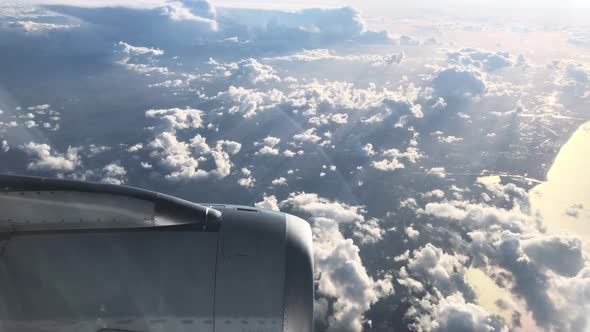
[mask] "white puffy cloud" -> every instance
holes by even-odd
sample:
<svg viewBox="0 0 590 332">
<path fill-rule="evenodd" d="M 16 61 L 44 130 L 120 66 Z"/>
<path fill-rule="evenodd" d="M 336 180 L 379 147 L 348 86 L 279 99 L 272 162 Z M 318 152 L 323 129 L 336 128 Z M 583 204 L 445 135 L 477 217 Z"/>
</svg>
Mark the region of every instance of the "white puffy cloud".
<svg viewBox="0 0 590 332">
<path fill-rule="evenodd" d="M 326 125 L 330 123 L 339 124 L 344 124 L 348 123 L 348 121 L 349 115 L 345 113 L 337 113 L 333 114 L 319 114 L 310 118 L 309 118 L 308 122 L 315 126 Z"/>
<path fill-rule="evenodd" d="M 445 178 L 446 176 L 446 172 L 444 167 L 433 167 L 426 171 L 426 174 L 432 175 L 437 177 L 440 178 Z"/>
<path fill-rule="evenodd" d="M 160 56 L 164 54 L 164 51 L 156 48 L 143 47 L 139 46 L 134 46 L 120 40 L 118 44 L 121 48 L 121 52 L 126 54 L 130 56 L 145 55 Z"/>
<path fill-rule="evenodd" d="M 254 154 L 259 155 L 277 155 L 279 154 L 279 150 L 275 148 L 268 146 L 267 147 L 266 145 L 261 148 Z"/>
<path fill-rule="evenodd" d="M 160 124 L 166 128 L 172 130 L 187 129 L 191 128 L 195 129 L 203 127 L 203 122 L 202 118 L 203 114 L 201 110 L 186 108 L 187 109 L 174 108 L 169 109 L 155 109 L 147 110 L 145 113 L 147 118 L 155 118 L 160 119 Z"/>
<path fill-rule="evenodd" d="M 259 208 L 271 210 L 275 211 L 279 211 L 278 201 L 276 197 L 273 195 L 268 196 L 265 194 L 262 201 L 255 203 L 255 206 Z"/>
<path fill-rule="evenodd" d="M 527 191 L 519 187 L 512 183 L 503 184 L 499 182 L 490 181 L 486 181 L 484 176 L 484 178 L 478 178 L 477 183 L 482 185 L 497 198 L 501 199 L 507 202 L 518 205 L 523 211 L 527 211 L 530 207 L 529 196 Z"/>
<path fill-rule="evenodd" d="M 184 0 L 182 1 L 173 1 L 167 2 L 165 6 L 159 8 L 163 16 L 166 16 L 175 21 L 188 21 L 205 24 L 212 30 L 214 31 L 218 29 L 218 22 L 215 20 L 216 12 L 214 5 L 209 0 Z"/>
<path fill-rule="evenodd" d="M 439 189 L 434 189 L 436 190 L 433 190 L 423 194 L 424 197 L 433 197 L 441 199 L 445 197 L 445 192 Z"/>
<path fill-rule="evenodd" d="M 170 172 L 165 177 L 171 180 L 179 180 L 200 179 L 213 176 L 214 177 L 222 178 L 230 175 L 232 164 L 229 156 L 239 152 L 242 144 L 229 140 L 218 140 L 213 148 L 206 143 L 206 138 L 197 133 L 188 141 L 178 141 L 177 131 L 188 131 L 193 132 L 198 129 L 202 128 L 202 111 L 193 109 L 180 109 L 176 108 L 164 110 L 146 110 L 146 117 L 158 119 L 158 125 L 154 129 L 154 138 L 145 146 L 151 151 L 150 156 L 158 161 L 158 163 Z M 208 159 L 212 159 L 216 167 L 212 170 L 204 170 L 198 167 L 200 162 Z"/>
<path fill-rule="evenodd" d="M 230 159 L 230 155 L 237 154 L 241 149 L 241 144 L 235 141 L 221 140 L 216 143 L 216 148 L 211 150 L 211 153 L 216 166 L 216 169 L 209 173 L 218 177 L 222 178 L 229 175 L 231 171 L 232 164 Z"/>
<path fill-rule="evenodd" d="M 496 52 L 494 53 L 471 48 L 464 48 L 455 52 L 450 52 L 447 54 L 450 63 L 463 66 L 473 66 L 484 70 L 491 71 L 514 65 L 514 61 L 508 52 Z"/>
<path fill-rule="evenodd" d="M 207 172 L 198 168 L 199 164 L 198 160 L 194 157 L 191 151 L 191 145 L 185 142 L 179 141 L 173 132 L 161 132 L 146 146 L 153 151 L 149 154 L 157 160 L 159 164 L 170 170 L 170 174 L 166 175 L 167 178 L 174 179 L 184 179 L 203 178 L 207 176 Z M 210 150 L 207 144 L 207 150 Z"/>
<path fill-rule="evenodd" d="M 420 232 L 412 227 L 413 226 L 408 226 L 407 228 L 406 226 L 405 232 L 408 237 L 408 238 L 412 239 L 416 239 L 420 236 Z"/>
<path fill-rule="evenodd" d="M 427 245 L 419 249 L 414 250 L 408 261 L 406 268 L 409 275 L 413 278 L 429 284 L 445 294 L 450 294 L 458 289 L 458 287 L 464 283 L 464 276 L 468 257 L 463 255 L 453 255 L 446 253 L 441 249 L 429 243 Z"/>
<path fill-rule="evenodd" d="M 437 138 L 438 142 L 443 143 L 452 144 L 454 143 L 463 141 L 463 138 L 457 137 L 451 135 L 449 136 L 445 136 L 447 137 L 440 136 Z"/>
<path fill-rule="evenodd" d="M 2 140 L 0 146 L 0 150 L 2 150 L 4 152 L 9 152 L 10 150 L 10 146 L 6 140 Z"/>
<path fill-rule="evenodd" d="M 134 145 L 133 145 L 128 148 L 127 147 L 127 151 L 133 153 L 139 151 L 144 147 L 142 143 L 138 143 Z"/>
<path fill-rule="evenodd" d="M 530 217 L 518 207 L 510 210 L 499 208 L 485 204 L 475 203 L 471 203 L 464 201 L 448 201 L 444 202 L 435 202 L 427 203 L 423 211 L 427 214 L 460 222 L 465 226 L 472 228 L 480 228 L 497 229 L 498 227 L 516 232 L 522 232 L 530 223 Z"/>
<path fill-rule="evenodd" d="M 418 149 L 414 146 L 409 146 L 405 151 L 401 151 L 395 148 L 383 151 L 383 155 L 387 157 L 402 158 L 406 159 L 407 161 L 411 163 L 415 163 L 420 159 L 423 157 L 423 156 Z M 411 142 L 410 142 L 410 144 L 415 144 Z"/>
<path fill-rule="evenodd" d="M 405 164 L 399 161 L 400 157 L 411 163 L 415 163 L 423 156 L 417 147 L 417 134 L 410 141 L 409 146 L 404 152 L 394 148 L 383 151 L 381 155 L 386 158 L 371 162 L 371 166 L 379 170 L 386 171 L 393 171 L 405 168 Z M 369 156 L 374 155 L 373 146 L 369 143 L 363 148 L 363 152 Z"/>
<path fill-rule="evenodd" d="M 111 151 L 112 148 L 108 146 L 107 146 L 91 144 L 85 149 L 86 151 L 87 156 L 92 157 L 93 157 L 99 154 L 109 151 Z"/>
<path fill-rule="evenodd" d="M 468 98 L 468 99 L 479 96 L 486 92 L 487 87 L 484 74 L 472 67 L 465 68 L 457 66 L 450 66 L 450 67 L 438 69 L 434 74 L 431 81 L 436 96 L 445 98 L 449 97 L 462 98 Z"/>
<path fill-rule="evenodd" d="M 367 143 L 362 149 L 365 155 L 371 157 L 369 156 L 373 156 L 375 153 L 374 148 L 373 150 L 373 145 L 371 143 Z"/>
<path fill-rule="evenodd" d="M 362 223 L 355 225 L 355 229 L 353 231 L 354 238 L 359 240 L 361 244 L 367 244 L 376 243 L 382 240 L 383 236 L 385 232 L 380 225 L 379 220 L 375 218 L 370 218 L 372 219 L 367 220 Z"/>
<path fill-rule="evenodd" d="M 395 261 L 407 261 L 407 265 L 400 269 L 398 282 L 403 286 L 407 287 L 411 295 L 409 299 L 410 306 L 405 316 L 413 322 L 408 326 L 415 331 L 509 331 L 503 323 L 477 304 L 467 302 L 461 293 L 466 284 L 465 275 L 469 258 L 460 254 L 453 255 L 445 252 L 440 248 L 428 243 L 424 247 L 417 249 L 410 253 L 409 251 L 395 258 Z"/>
<path fill-rule="evenodd" d="M 212 59 L 209 62 L 214 68 L 211 75 L 203 76 L 203 79 L 222 79 L 232 83 L 233 84 L 250 84 L 254 85 L 259 84 L 280 82 L 281 78 L 277 74 L 273 67 L 269 65 L 261 63 L 255 59 L 249 58 L 237 62 L 227 63 L 220 63 Z"/>
<path fill-rule="evenodd" d="M 287 179 L 283 177 L 280 177 L 275 179 L 270 182 L 274 185 L 287 185 Z"/>
<path fill-rule="evenodd" d="M 100 182 L 106 183 L 113 184 L 121 184 L 125 183 L 126 179 L 127 172 L 123 166 L 116 162 L 104 166 L 103 170 L 104 174 Z"/>
<path fill-rule="evenodd" d="M 290 158 L 295 156 L 296 155 L 298 154 L 289 149 L 287 149 L 282 152 L 283 155 Z"/>
<path fill-rule="evenodd" d="M 379 170 L 384 171 L 392 171 L 405 168 L 405 165 L 399 161 L 395 158 L 389 160 L 388 159 L 384 159 L 379 161 L 372 161 L 371 166 Z"/>
<path fill-rule="evenodd" d="M 588 313 L 590 309 L 590 267 L 585 267 L 572 277 L 558 277 L 551 281 L 552 287 L 550 291 L 550 295 L 554 301 L 558 303 L 559 316 L 563 322 L 563 330 L 580 331 L 587 330 L 589 325 L 588 318 Z"/>
<path fill-rule="evenodd" d="M 230 104 L 228 111 L 231 114 L 238 113 L 242 114 L 245 118 L 249 118 L 257 114 L 257 113 L 277 106 L 285 100 L 285 97 L 281 91 L 274 89 L 267 91 L 259 91 L 242 87 L 236 87 L 232 85 L 228 89 L 227 91 L 219 92 L 216 97 L 217 99 Z"/>
<path fill-rule="evenodd" d="M 273 147 L 279 144 L 280 142 L 280 138 L 271 136 L 268 136 L 263 139 L 263 143 L 266 145 Z"/>
<path fill-rule="evenodd" d="M 162 82 L 158 83 L 149 84 L 148 87 L 157 87 L 170 88 L 168 89 L 175 88 L 179 88 L 187 86 L 187 82 L 184 81 L 180 79 L 175 79 L 173 80 L 166 80 Z"/>
<path fill-rule="evenodd" d="M 248 187 L 254 186 L 256 180 L 251 176 L 251 171 L 247 168 L 243 168 L 242 167 L 241 172 L 244 177 L 238 180 L 238 184 L 241 186 Z"/>
<path fill-rule="evenodd" d="M 22 146 L 23 151 L 33 159 L 26 167 L 30 170 L 43 171 L 71 172 L 81 165 L 81 160 L 79 154 L 79 148 L 72 147 L 68 147 L 66 153 L 62 154 L 53 152 L 51 147 L 47 144 L 39 144 L 31 142 Z"/>
<path fill-rule="evenodd" d="M 258 155 L 278 155 L 279 153 L 279 149 L 274 147 L 280 143 L 280 138 L 269 136 L 265 138 L 264 138 L 262 142 L 255 142 L 255 145 L 259 145 L 262 144 L 263 146 L 254 154 Z"/>
<path fill-rule="evenodd" d="M 163 74 L 168 74 L 168 68 L 157 65 L 158 61 L 157 58 L 163 56 L 164 51 L 160 49 L 140 46 L 135 46 L 122 41 L 119 41 L 116 45 L 118 54 L 121 56 L 117 63 L 133 71 L 144 74 L 156 73 Z"/>
<path fill-rule="evenodd" d="M 456 293 L 441 300 L 434 308 L 433 319 L 431 323 L 426 326 L 427 329 L 434 332 L 488 332 L 492 331 L 505 332 L 509 331 L 508 327 L 501 323 L 482 307 L 472 303 L 467 303 L 460 293 Z"/>
<path fill-rule="evenodd" d="M 319 297 L 331 301 L 331 314 L 327 319 L 330 331 L 361 331 L 364 320 L 363 315 L 371 306 L 381 298 L 393 293 L 393 288 L 391 282 L 391 276 L 385 275 L 381 280 L 376 280 L 369 276 L 358 253 L 359 249 L 351 239 L 346 239 L 340 229 L 340 224 L 363 223 L 362 208 L 355 206 L 350 206 L 342 203 L 329 201 L 314 194 L 300 193 L 291 193 L 287 199 L 281 202 L 281 206 L 290 207 L 295 210 L 309 214 L 314 236 L 314 246 L 315 274 Z M 325 317 L 317 317 L 317 319 L 325 319 Z"/>
<path fill-rule="evenodd" d="M 316 130 L 315 128 L 311 128 L 299 134 L 295 134 L 293 137 L 294 140 L 302 142 L 315 143 L 319 142 L 322 138 L 316 134 Z"/>
<path fill-rule="evenodd" d="M 293 44 L 313 49 L 315 45 L 323 46 L 352 41 L 356 43 L 388 43 L 391 39 L 385 31 L 373 31 L 368 29 L 359 12 L 350 6 L 341 8 L 312 8 L 295 11 L 257 11 L 256 20 L 248 19 L 249 15 L 239 15 L 231 16 L 231 12 L 223 15 L 237 24 L 236 32 L 240 35 L 245 35 L 242 30 L 247 26 L 250 33 L 248 37 L 259 42 L 273 42 L 274 44 L 287 45 Z M 278 43 L 276 31 L 280 31 L 281 39 Z"/>
<path fill-rule="evenodd" d="M 550 269 L 559 274 L 569 276 L 574 276 L 581 270 L 584 265 L 584 260 L 581 241 L 575 237 L 563 235 L 548 235 L 544 236 L 538 236 L 522 240 L 521 244 L 525 254 L 536 263 Z"/>
</svg>

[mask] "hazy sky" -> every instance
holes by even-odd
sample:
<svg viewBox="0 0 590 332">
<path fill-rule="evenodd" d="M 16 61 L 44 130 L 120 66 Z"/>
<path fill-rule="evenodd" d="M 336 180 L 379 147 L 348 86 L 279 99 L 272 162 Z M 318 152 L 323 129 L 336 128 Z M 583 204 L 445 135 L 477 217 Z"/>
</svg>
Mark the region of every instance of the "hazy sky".
<svg viewBox="0 0 590 332">
<path fill-rule="evenodd" d="M 308 0 L 286 0 L 279 3 L 271 0 L 248 0 L 244 1 L 230 0 L 211 1 L 219 6 L 270 8 L 290 8 L 313 7 L 331 7 L 354 6 L 361 9 L 380 8 L 386 8 L 390 9 L 401 8 L 422 8 L 441 9 L 456 6 L 469 8 L 480 7 L 499 7 L 556 8 L 590 8 L 590 2 L 583 0 L 512 0 L 499 0 L 495 1 L 487 0 L 470 1 L 466 0 L 447 0 L 443 1 L 429 0 L 419 0 L 410 2 L 397 0 L 390 1 L 370 0 L 365 1 L 355 0 L 345 0 L 341 1 L 333 0 L 320 0 L 316 1 Z M 168 1 L 165 0 L 123 0 L 119 1 L 111 0 L 77 0 L 73 1 L 57 0 L 8 0 L 7 3 L 21 3 L 44 4 L 65 3 L 81 5 L 113 5 L 122 4 L 128 6 L 147 6 L 160 4 Z"/>
</svg>

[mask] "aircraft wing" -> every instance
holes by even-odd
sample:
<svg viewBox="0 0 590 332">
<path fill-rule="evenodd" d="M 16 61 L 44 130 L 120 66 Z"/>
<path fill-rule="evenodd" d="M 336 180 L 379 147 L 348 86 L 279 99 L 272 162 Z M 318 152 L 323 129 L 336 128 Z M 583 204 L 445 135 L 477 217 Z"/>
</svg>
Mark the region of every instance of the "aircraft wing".
<svg viewBox="0 0 590 332">
<path fill-rule="evenodd" d="M 90 332 L 129 331 L 133 332 L 216 331 L 313 331 L 313 264 L 310 226 L 306 222 L 292 215 L 249 207 L 220 204 L 197 204 L 167 195 L 130 187 L 43 178 L 0 175 L 0 331 L 29 332 Z"/>
</svg>

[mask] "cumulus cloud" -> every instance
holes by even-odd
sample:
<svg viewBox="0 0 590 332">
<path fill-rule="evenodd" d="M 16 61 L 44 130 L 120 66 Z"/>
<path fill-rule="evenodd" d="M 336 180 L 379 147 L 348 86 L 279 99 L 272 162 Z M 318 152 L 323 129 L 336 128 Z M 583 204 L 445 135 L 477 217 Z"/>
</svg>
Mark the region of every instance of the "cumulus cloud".
<svg viewBox="0 0 590 332">
<path fill-rule="evenodd" d="M 564 284 L 584 283 L 586 264 L 580 240 L 571 235 L 561 234 L 544 234 L 539 231 L 539 220 L 530 211 L 525 191 L 511 184 L 503 184 L 481 178 L 477 181 L 494 194 L 500 207 L 492 205 L 465 201 L 448 201 L 437 203 L 427 203 L 424 209 L 416 209 L 420 212 L 459 223 L 467 231 L 469 238 L 469 253 L 472 258 L 471 263 L 476 266 L 484 266 L 495 274 L 502 286 L 523 297 L 536 323 L 551 330 L 578 330 L 586 328 L 587 320 L 584 307 L 588 305 L 588 298 L 579 299 L 584 296 L 574 296 Z M 424 281 L 423 275 L 417 275 L 417 269 L 407 266 L 408 278 Z M 404 281 L 408 286 L 411 281 Z M 446 297 L 448 293 L 442 292 Z M 506 207 L 506 202 L 511 203 Z"/>
<path fill-rule="evenodd" d="M 427 283 L 445 294 L 450 294 L 459 289 L 464 283 L 464 276 L 466 269 L 465 265 L 468 260 L 467 256 L 459 255 L 453 255 L 446 253 L 441 249 L 429 243 L 423 247 L 414 251 L 410 258 L 406 267 L 408 275 Z"/>
<path fill-rule="evenodd" d="M 451 144 L 463 141 L 463 138 L 457 137 L 451 135 L 449 136 L 445 136 L 447 137 L 440 136 L 437 138 L 438 142 L 443 143 Z"/>
<path fill-rule="evenodd" d="M 498 208 L 486 204 L 476 203 L 471 203 L 463 201 L 447 201 L 445 202 L 435 202 L 427 203 L 424 209 L 424 213 L 439 217 L 461 222 L 465 226 L 472 228 L 483 228 L 496 229 L 499 227 L 516 232 L 521 232 L 526 228 L 529 223 L 530 218 L 527 214 L 522 212 L 519 207 L 510 210 Z"/>
<path fill-rule="evenodd" d="M 379 161 L 372 161 L 371 166 L 379 170 L 384 171 L 392 171 L 405 168 L 405 165 L 399 161 L 395 158 L 389 160 L 388 159 L 384 159 Z"/>
<path fill-rule="evenodd" d="M 294 140 L 302 142 L 315 143 L 319 142 L 322 138 L 316 134 L 316 130 L 315 128 L 311 128 L 299 134 L 295 134 L 293 137 Z"/>
<path fill-rule="evenodd" d="M 187 109 L 173 108 L 170 109 L 155 109 L 147 110 L 145 113 L 147 118 L 156 118 L 161 120 L 160 124 L 167 130 L 195 129 L 203 127 L 203 122 L 202 118 L 203 114 L 201 110 L 186 108 Z"/>
<path fill-rule="evenodd" d="M 576 275 L 584 266 L 584 260 L 581 241 L 574 237 L 562 235 L 549 235 L 545 236 L 539 236 L 523 240 L 522 245 L 524 253 L 535 262 L 559 274 L 572 277 Z"/>
<path fill-rule="evenodd" d="M 478 178 L 477 183 L 484 186 L 485 188 L 497 198 L 516 206 L 522 210 L 528 212 L 530 208 L 529 196 L 527 191 L 519 187 L 512 183 L 503 184 L 499 182 L 490 181 L 486 181 L 485 178 Z"/>
<path fill-rule="evenodd" d="M 10 146 L 6 140 L 2 140 L 1 144 L 0 145 L 0 150 L 2 150 L 4 152 L 9 152 L 10 150 Z"/>
<path fill-rule="evenodd" d="M 214 177 L 222 178 L 230 175 L 232 164 L 229 156 L 239 153 L 242 144 L 229 140 L 218 140 L 212 148 L 207 142 L 205 138 L 195 131 L 203 126 L 200 110 L 175 108 L 164 110 L 146 110 L 146 117 L 156 119 L 159 123 L 154 129 L 154 138 L 145 145 L 150 151 L 150 156 L 157 160 L 159 164 L 170 172 L 165 177 L 172 180 L 179 180 L 200 179 L 213 176 Z M 212 160 L 216 167 L 212 170 L 204 170 L 199 167 L 199 163 L 208 159 Z M 192 132 L 192 137 L 187 141 L 178 140 L 177 132 Z"/>
<path fill-rule="evenodd" d="M 287 185 L 287 179 L 283 177 L 280 177 L 275 179 L 270 182 L 274 185 L 278 185 L 282 186 L 283 185 Z"/>
<path fill-rule="evenodd" d="M 494 317 L 482 307 L 472 303 L 466 303 L 465 299 L 458 292 L 441 300 L 434 308 L 434 320 L 429 324 L 428 329 L 434 332 L 468 331 L 477 332 L 497 331 L 508 332 L 508 327 L 501 323 L 498 318 Z"/>
<path fill-rule="evenodd" d="M 236 87 L 232 85 L 228 89 L 227 91 L 219 92 L 216 97 L 219 100 L 228 105 L 228 113 L 233 114 L 237 113 L 242 114 L 244 118 L 250 118 L 260 112 L 276 107 L 285 100 L 285 96 L 281 91 L 274 89 L 267 91 L 259 91 L 242 87 Z"/>
<path fill-rule="evenodd" d="M 241 170 L 242 174 L 244 177 L 238 180 L 238 184 L 241 186 L 246 187 L 253 187 L 256 181 L 251 175 L 251 171 L 250 170 L 246 168 L 242 168 Z"/>
<path fill-rule="evenodd" d="M 407 226 L 409 227 L 406 227 L 405 232 L 408 237 L 408 238 L 412 239 L 416 239 L 419 237 L 420 233 L 419 231 L 415 229 L 411 226 Z"/>
<path fill-rule="evenodd" d="M 438 69 L 434 74 L 432 78 L 432 86 L 436 96 L 445 98 L 449 97 L 460 98 L 471 98 L 476 97 L 482 94 L 486 91 L 486 84 L 484 75 L 479 71 L 471 67 L 466 68 L 455 66 L 450 66 L 450 67 Z"/>
<path fill-rule="evenodd" d="M 450 63 L 466 67 L 473 66 L 488 71 L 492 71 L 507 67 L 514 65 L 514 61 L 513 60 L 508 52 L 496 52 L 494 53 L 472 48 L 464 48 L 455 52 L 450 52 L 447 54 Z"/>
<path fill-rule="evenodd" d="M 175 21 L 190 21 L 198 23 L 203 23 L 209 26 L 213 31 L 217 30 L 218 26 L 216 19 L 215 21 L 216 10 L 213 4 L 208 0 L 185 0 L 181 1 L 173 1 L 169 2 L 164 6 L 160 8 L 162 15 L 166 16 Z"/>
<path fill-rule="evenodd" d="M 254 85 L 258 84 L 280 82 L 281 78 L 277 74 L 273 67 L 269 65 L 260 63 L 257 59 L 249 58 L 237 62 L 227 63 L 220 63 L 210 58 L 209 64 L 215 67 L 214 68 L 211 74 L 202 77 L 207 80 L 214 79 L 222 79 L 232 83 L 233 84 L 249 84 Z"/>
<path fill-rule="evenodd" d="M 411 296 L 409 300 L 411 306 L 405 315 L 413 322 L 408 327 L 418 331 L 508 331 L 507 327 L 497 318 L 476 304 L 467 302 L 463 295 L 466 286 L 465 273 L 467 269 L 468 257 L 460 254 L 454 255 L 445 252 L 440 248 L 428 243 L 423 247 L 396 257 L 395 261 L 407 261 L 406 265 L 400 270 L 398 282 L 409 289 Z"/>
<path fill-rule="evenodd" d="M 280 143 L 280 138 L 269 136 L 265 137 L 262 142 L 255 142 L 256 146 L 260 145 L 264 145 L 256 152 L 254 153 L 257 155 L 278 155 L 279 153 L 279 149 L 274 147 Z"/>
<path fill-rule="evenodd" d="M 417 135 L 413 137 L 410 141 L 410 145 L 405 151 L 401 151 L 397 149 L 391 149 L 383 151 L 382 156 L 386 158 L 379 160 L 371 162 L 371 166 L 379 170 L 384 171 L 394 171 L 397 169 L 401 169 L 407 167 L 398 159 L 405 159 L 410 163 L 414 164 L 423 157 L 422 155 L 416 146 L 418 143 L 416 140 Z M 373 146 L 365 146 L 364 151 L 370 154 Z M 370 148 L 369 151 L 365 149 Z"/>
<path fill-rule="evenodd" d="M 164 74 L 168 74 L 168 68 L 158 65 L 157 57 L 161 56 L 165 53 L 161 49 L 138 46 L 134 46 L 120 40 L 116 45 L 118 47 L 118 51 L 121 56 L 121 58 L 116 62 L 130 70 L 145 74 L 155 73 Z"/>
<path fill-rule="evenodd" d="M 279 211 L 279 207 L 277 198 L 273 195 L 267 196 L 265 193 L 262 201 L 255 203 L 255 206 L 259 208 L 271 210 L 275 211 Z"/>
<path fill-rule="evenodd" d="M 356 224 L 353 233 L 354 237 L 362 244 L 373 244 L 378 242 L 382 239 L 385 232 L 382 228 L 378 219 L 372 218 L 360 224 Z"/>
<path fill-rule="evenodd" d="M 160 49 L 147 47 L 135 46 L 129 44 L 122 41 L 119 41 L 118 45 L 121 47 L 121 52 L 130 56 L 138 56 L 143 55 L 156 56 L 160 56 L 164 54 L 164 51 Z"/>
<path fill-rule="evenodd" d="M 79 155 L 79 148 L 69 147 L 68 148 L 65 154 L 53 152 L 51 147 L 47 144 L 39 144 L 34 142 L 30 142 L 22 146 L 22 150 L 32 159 L 26 167 L 30 170 L 48 172 L 48 171 L 63 172 L 71 172 L 81 165 L 81 159 Z"/>
<path fill-rule="evenodd" d="M 232 26 L 224 27 L 232 32 L 233 36 L 238 36 L 240 40 L 253 40 L 261 43 L 272 42 L 285 48 L 308 48 L 317 45 L 328 45 L 347 42 L 364 43 L 382 43 L 392 41 L 385 31 L 373 31 L 368 29 L 359 12 L 351 7 L 341 8 L 314 8 L 288 12 L 282 11 L 258 11 L 256 21 L 248 20 L 247 16 L 231 15 L 240 11 L 236 9 L 219 11 L 219 16 L 233 19 Z M 244 26 L 250 28 L 245 31 Z"/>
<path fill-rule="evenodd" d="M 403 158 L 411 163 L 415 163 L 423 157 L 423 156 L 415 145 L 418 143 L 413 139 L 410 141 L 410 145 L 404 152 L 394 148 L 383 151 L 383 155 L 387 157 L 399 158 Z"/>
<path fill-rule="evenodd" d="M 445 178 L 446 176 L 446 171 L 444 167 L 433 167 L 426 171 L 426 174 L 432 175 L 437 177 L 440 178 Z"/>
<path fill-rule="evenodd" d="M 346 239 L 340 228 L 342 224 L 362 224 L 364 220 L 361 207 L 347 205 L 339 202 L 335 202 L 322 198 L 315 194 L 299 193 L 291 193 L 287 199 L 281 202 L 281 206 L 289 207 L 296 211 L 303 212 L 310 215 L 314 237 L 315 276 L 318 289 L 318 296 L 330 302 L 332 310 L 330 315 L 327 319 L 330 331 L 361 331 L 364 320 L 363 314 L 376 302 L 381 298 L 393 293 L 393 287 L 391 283 L 391 276 L 386 275 L 381 279 L 376 280 L 368 274 L 358 254 L 359 249 L 351 239 Z M 320 319 L 325 317 L 316 317 Z"/>
<path fill-rule="evenodd" d="M 107 164 L 102 170 L 104 174 L 100 182 L 111 184 L 116 184 L 120 185 L 125 183 L 127 173 L 126 169 L 117 162 Z"/>
</svg>

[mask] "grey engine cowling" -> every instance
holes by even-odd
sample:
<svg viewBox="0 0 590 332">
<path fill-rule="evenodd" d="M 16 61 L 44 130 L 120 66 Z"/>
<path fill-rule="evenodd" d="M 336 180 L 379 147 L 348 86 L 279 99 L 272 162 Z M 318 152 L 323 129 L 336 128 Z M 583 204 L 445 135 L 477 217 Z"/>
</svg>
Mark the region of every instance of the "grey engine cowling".
<svg viewBox="0 0 590 332">
<path fill-rule="evenodd" d="M 166 195 L 128 187 L 31 177 L 0 176 L 0 331 L 29 332 L 63 332 L 130 331 L 134 332 L 217 331 L 313 331 L 313 265 L 311 229 L 306 221 L 288 214 L 241 206 L 210 204 L 196 204 Z"/>
</svg>

